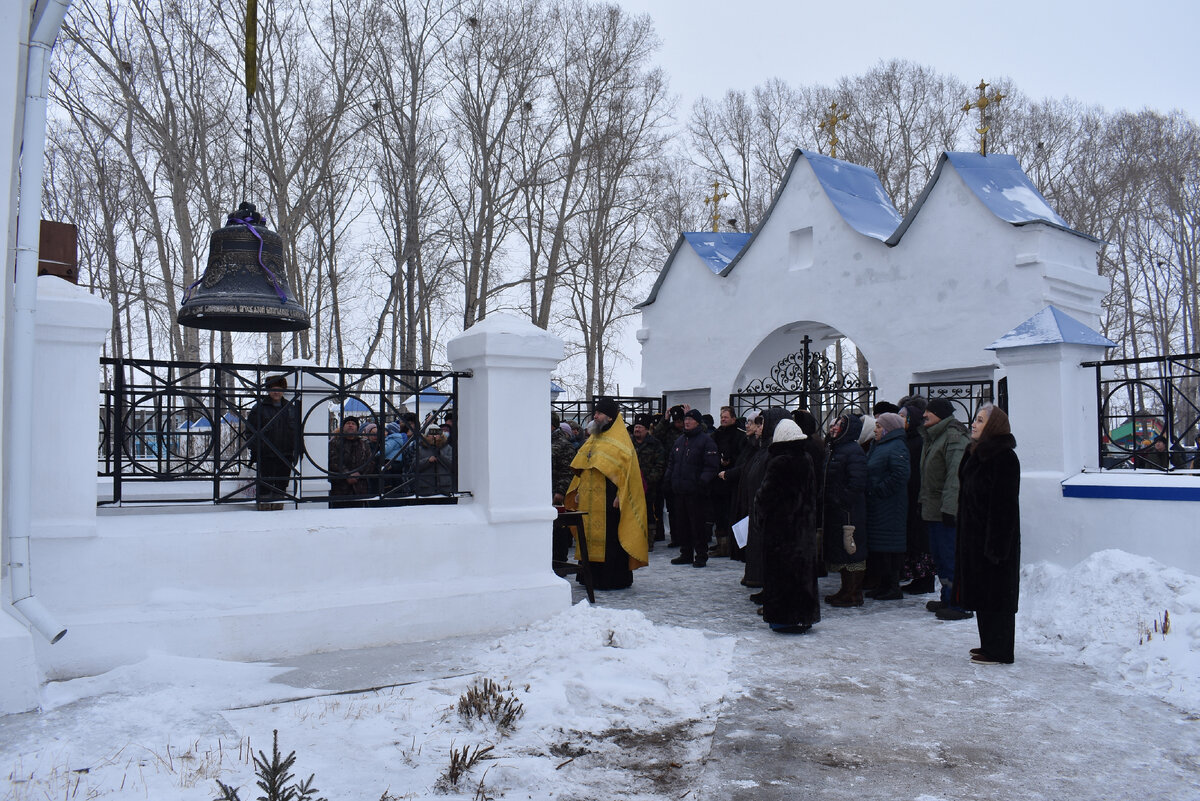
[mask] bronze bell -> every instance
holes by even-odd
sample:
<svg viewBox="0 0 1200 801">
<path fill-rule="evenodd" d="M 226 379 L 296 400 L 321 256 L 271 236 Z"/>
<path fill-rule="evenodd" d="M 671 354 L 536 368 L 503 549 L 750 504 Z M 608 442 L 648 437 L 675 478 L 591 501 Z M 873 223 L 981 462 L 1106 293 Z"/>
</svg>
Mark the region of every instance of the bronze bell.
<svg viewBox="0 0 1200 801">
<path fill-rule="evenodd" d="M 265 227 L 265 221 L 252 204 L 244 202 L 229 217 L 225 226 L 211 235 L 207 267 L 202 277 L 186 290 L 178 316 L 180 325 L 209 330 L 267 332 L 304 330 L 310 327 L 308 312 L 295 300 L 287 281 L 281 236 Z"/>
</svg>

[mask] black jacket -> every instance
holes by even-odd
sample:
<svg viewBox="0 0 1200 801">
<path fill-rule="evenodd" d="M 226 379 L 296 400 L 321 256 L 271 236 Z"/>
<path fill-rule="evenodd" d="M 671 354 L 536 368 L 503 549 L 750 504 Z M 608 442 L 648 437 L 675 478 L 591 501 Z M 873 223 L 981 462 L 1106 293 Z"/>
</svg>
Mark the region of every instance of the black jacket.
<svg viewBox="0 0 1200 801">
<path fill-rule="evenodd" d="M 866 503 L 867 471 L 866 456 L 857 441 L 862 429 L 862 418 L 851 414 L 841 435 L 829 443 L 829 452 L 824 469 L 823 520 L 825 559 L 830 564 L 841 564 L 862 561 L 866 558 Z M 842 529 L 843 525 L 854 525 L 855 554 L 851 555 L 844 550 Z"/>
<path fill-rule="evenodd" d="M 717 446 L 710 435 L 698 427 L 689 432 L 686 431 L 676 439 L 668 457 L 666 472 L 666 483 L 674 495 L 706 495 L 713 480 L 720 469 Z"/>
<path fill-rule="evenodd" d="M 966 453 L 959 466 L 958 518 L 954 590 L 957 601 L 966 609 L 989 612 L 1017 613 L 1020 563 L 1020 516 L 1019 505 L 1020 463 L 1015 451 L 1015 439 L 1009 435 L 981 441 Z"/>
<path fill-rule="evenodd" d="M 259 463 L 264 460 L 294 463 L 299 453 L 299 415 L 294 401 L 284 400 L 278 405 L 272 403 L 269 396 L 264 396 L 253 406 L 246 419 L 249 452 L 252 463 Z"/>
</svg>

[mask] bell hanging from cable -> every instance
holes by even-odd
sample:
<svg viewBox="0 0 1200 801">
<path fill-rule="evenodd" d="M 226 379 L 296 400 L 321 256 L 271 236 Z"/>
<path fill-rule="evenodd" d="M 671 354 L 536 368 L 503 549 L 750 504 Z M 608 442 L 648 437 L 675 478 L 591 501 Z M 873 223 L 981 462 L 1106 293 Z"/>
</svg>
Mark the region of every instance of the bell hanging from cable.
<svg viewBox="0 0 1200 801">
<path fill-rule="evenodd" d="M 211 234 L 208 260 L 204 275 L 186 290 L 178 316 L 180 325 L 203 329 L 226 331 L 270 332 L 299 331 L 310 327 L 308 312 L 296 301 L 287 281 L 281 236 L 265 227 L 265 221 L 252 204 L 244 202 L 228 218 L 226 226 Z"/>
</svg>

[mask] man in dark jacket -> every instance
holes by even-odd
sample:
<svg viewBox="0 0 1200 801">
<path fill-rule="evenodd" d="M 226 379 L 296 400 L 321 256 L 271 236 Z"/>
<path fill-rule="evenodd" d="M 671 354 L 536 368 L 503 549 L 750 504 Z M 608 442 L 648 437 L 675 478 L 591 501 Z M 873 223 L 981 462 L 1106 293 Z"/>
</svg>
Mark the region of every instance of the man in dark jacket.
<svg viewBox="0 0 1200 801">
<path fill-rule="evenodd" d="M 718 448 L 720 471 L 732 468 L 746 443 L 746 433 L 737 427 L 732 407 L 726 406 L 720 410 L 720 425 L 711 435 Z M 712 512 L 717 544 L 713 556 L 729 556 L 732 542 L 732 520 L 730 519 L 731 497 L 728 484 L 722 481 L 717 481 L 713 483 L 712 499 Z"/>
<path fill-rule="evenodd" d="M 648 416 L 643 415 L 636 418 L 632 431 L 632 441 L 636 452 L 646 499 L 647 510 L 654 508 L 661 483 L 665 472 L 666 460 L 665 451 L 658 439 L 650 435 L 651 421 Z M 654 531 L 650 528 L 648 548 L 653 551 Z"/>
<path fill-rule="evenodd" d="M 941 597 L 939 601 L 931 601 L 925 606 L 944 620 L 960 620 L 972 617 L 972 613 L 952 605 L 952 589 L 955 566 L 956 522 L 959 490 L 958 469 L 968 440 L 965 426 L 954 417 L 954 408 L 950 401 L 939 398 L 930 401 L 925 412 L 923 433 L 925 444 L 922 452 L 920 500 L 922 515 L 927 524 L 930 546 L 941 584 Z"/>
<path fill-rule="evenodd" d="M 680 556 L 671 560 L 672 564 L 691 564 L 698 568 L 706 566 L 708 558 L 708 527 L 710 486 L 720 468 L 717 447 L 711 436 L 703 431 L 702 414 L 693 408 L 685 415 L 682 433 L 675 442 L 668 458 L 665 482 L 670 488 L 673 506 L 672 521 L 672 538 L 680 545 Z"/>
<path fill-rule="evenodd" d="M 359 435 L 359 422 L 356 417 L 346 416 L 338 433 L 330 439 L 328 457 L 329 480 L 331 487 L 330 494 L 340 499 L 330 501 L 330 508 L 342 508 L 365 505 L 354 497 L 367 495 L 369 491 L 367 475 L 372 472 L 372 454 L 368 442 Z M 340 500 L 348 497 L 352 500 Z"/>
<path fill-rule="evenodd" d="M 669 454 L 679 436 L 683 433 L 685 410 L 682 405 L 676 405 L 669 409 L 666 417 L 659 421 L 651 431 L 662 446 L 665 454 Z M 672 517 L 670 488 L 664 474 L 656 499 L 656 503 L 652 514 L 654 519 L 654 541 L 665 540 L 666 522 Z M 677 543 L 672 535 L 672 541 L 667 545 L 674 547 Z M 672 527 L 675 522 L 671 519 Z"/>
<path fill-rule="evenodd" d="M 300 450 L 299 433 L 299 414 L 293 401 L 284 399 L 287 383 L 285 376 L 273 376 L 265 382 L 266 393 L 253 407 L 247 417 L 248 448 L 252 465 L 257 467 L 256 495 L 260 504 L 269 503 L 284 498 Z"/>
</svg>

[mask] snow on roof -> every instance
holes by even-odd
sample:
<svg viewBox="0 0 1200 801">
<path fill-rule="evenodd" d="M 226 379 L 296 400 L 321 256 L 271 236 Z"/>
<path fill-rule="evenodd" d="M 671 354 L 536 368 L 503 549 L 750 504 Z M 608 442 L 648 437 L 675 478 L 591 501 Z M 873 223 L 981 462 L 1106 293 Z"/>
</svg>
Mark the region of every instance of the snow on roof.
<svg viewBox="0 0 1200 801">
<path fill-rule="evenodd" d="M 1116 344 L 1051 304 L 985 348 L 991 350 L 1006 348 L 1047 344 L 1070 344 L 1099 345 L 1113 348 Z"/>
<path fill-rule="evenodd" d="M 986 156 L 975 153 L 947 152 L 945 155 L 967 185 L 994 214 L 1001 219 L 1014 224 L 1042 221 L 1069 228 L 1065 220 L 1054 211 L 1029 179 L 1014 156 L 1006 154 L 991 154 Z"/>
<path fill-rule="evenodd" d="M 682 235 L 701 259 L 707 264 L 714 274 L 720 275 L 741 250 L 752 235 L 748 233 L 696 232 L 682 233 Z"/>
<path fill-rule="evenodd" d="M 1043 223 L 1095 242 L 1102 240 L 1071 228 L 1062 217 L 1055 212 L 1026 175 L 1015 157 L 1005 154 L 956 153 L 947 151 L 942 154 L 932 176 L 902 222 L 886 242 L 895 247 L 915 219 L 940 177 L 945 165 L 948 161 L 974 195 L 998 218 L 1014 225 Z"/>
<path fill-rule="evenodd" d="M 808 161 L 826 193 L 839 213 L 848 224 L 861 234 L 883 241 L 887 240 L 903 220 L 895 208 L 876 174 L 868 168 L 807 151 L 801 151 Z"/>
</svg>

